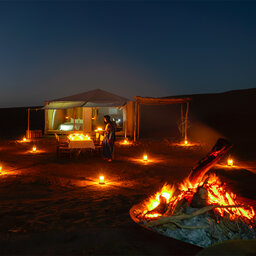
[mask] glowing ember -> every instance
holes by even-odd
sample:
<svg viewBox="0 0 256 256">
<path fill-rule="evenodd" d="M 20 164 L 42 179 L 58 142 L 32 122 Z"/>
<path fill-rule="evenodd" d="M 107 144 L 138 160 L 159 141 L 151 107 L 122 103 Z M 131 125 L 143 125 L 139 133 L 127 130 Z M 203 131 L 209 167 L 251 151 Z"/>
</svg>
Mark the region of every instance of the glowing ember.
<svg viewBox="0 0 256 256">
<path fill-rule="evenodd" d="M 74 141 L 89 141 L 91 140 L 90 136 L 78 133 L 73 133 L 75 134 L 70 134 L 68 137 L 69 140 Z"/>
<path fill-rule="evenodd" d="M 233 166 L 234 162 L 233 163 L 233 159 L 228 159 L 227 162 L 228 167 L 229 166 Z"/>
<path fill-rule="evenodd" d="M 33 146 L 32 151 L 35 152 L 36 152 L 37 149 L 36 146 Z"/>
<path fill-rule="evenodd" d="M 104 176 L 100 176 L 99 179 L 99 184 L 103 185 L 104 183 L 105 185 L 105 181 Z"/>
<path fill-rule="evenodd" d="M 146 155 L 143 156 L 143 161 L 148 161 L 148 156 Z"/>
</svg>

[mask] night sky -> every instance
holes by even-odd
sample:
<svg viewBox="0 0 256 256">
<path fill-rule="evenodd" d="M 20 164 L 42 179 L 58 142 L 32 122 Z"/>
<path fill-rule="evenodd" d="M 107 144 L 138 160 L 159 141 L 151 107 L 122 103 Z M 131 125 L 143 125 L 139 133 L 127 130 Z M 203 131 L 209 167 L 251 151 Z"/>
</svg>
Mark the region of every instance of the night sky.
<svg viewBox="0 0 256 256">
<path fill-rule="evenodd" d="M 42 105 L 44 101 L 66 96 L 98 88 L 126 97 L 141 96 L 169 96 L 173 95 L 222 92 L 230 90 L 256 87 L 256 1 L 137 1 L 9 1 L 0 1 L 0 107 L 9 107 Z"/>
</svg>

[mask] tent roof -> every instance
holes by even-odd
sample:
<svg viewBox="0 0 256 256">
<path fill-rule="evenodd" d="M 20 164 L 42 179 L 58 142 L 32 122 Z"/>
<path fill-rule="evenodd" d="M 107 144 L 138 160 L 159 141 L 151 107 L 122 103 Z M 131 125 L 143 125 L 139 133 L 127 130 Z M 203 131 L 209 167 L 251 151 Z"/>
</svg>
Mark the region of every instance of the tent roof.
<svg viewBox="0 0 256 256">
<path fill-rule="evenodd" d="M 43 108 L 48 109 L 61 109 L 79 107 L 117 107 L 125 105 L 130 100 L 126 98 L 116 95 L 100 89 L 95 89 L 97 90 L 94 90 L 62 98 L 53 100 L 48 102 L 48 104 Z"/>
</svg>

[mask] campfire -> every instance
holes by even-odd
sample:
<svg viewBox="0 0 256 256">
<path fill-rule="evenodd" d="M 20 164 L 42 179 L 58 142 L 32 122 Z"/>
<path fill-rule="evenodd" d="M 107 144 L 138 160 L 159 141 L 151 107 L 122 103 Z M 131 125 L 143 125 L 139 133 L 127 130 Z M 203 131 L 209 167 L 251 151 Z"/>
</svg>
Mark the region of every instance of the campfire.
<svg viewBox="0 0 256 256">
<path fill-rule="evenodd" d="M 202 247 L 206 247 L 218 242 L 230 239 L 256 239 L 256 219 L 253 207 L 244 202 L 228 189 L 227 184 L 221 181 L 216 174 L 207 175 L 208 170 L 233 146 L 224 139 L 219 139 L 212 151 L 195 166 L 191 171 L 188 177 L 179 185 L 172 185 L 165 184 L 160 191 L 140 204 L 135 206 L 130 210 L 130 214 L 133 220 L 145 227 L 168 236 L 194 244 Z"/>
<path fill-rule="evenodd" d="M 83 133 L 73 133 L 75 134 L 70 134 L 68 137 L 69 140 L 72 141 L 86 141 L 91 140 L 90 136 L 82 134 Z"/>
</svg>

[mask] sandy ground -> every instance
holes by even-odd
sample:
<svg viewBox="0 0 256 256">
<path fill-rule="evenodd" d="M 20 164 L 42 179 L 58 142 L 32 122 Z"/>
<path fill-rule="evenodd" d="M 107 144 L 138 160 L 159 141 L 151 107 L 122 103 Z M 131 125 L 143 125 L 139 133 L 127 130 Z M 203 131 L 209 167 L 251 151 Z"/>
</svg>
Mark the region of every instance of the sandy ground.
<svg viewBox="0 0 256 256">
<path fill-rule="evenodd" d="M 181 181 L 188 175 L 189 171 L 207 152 L 212 145 L 206 145 L 191 147 L 184 147 L 174 146 L 168 141 L 144 141 L 134 146 L 127 147 L 115 145 L 115 161 L 108 163 L 101 159 L 100 155 L 87 152 L 71 159 L 57 159 L 55 139 L 51 138 L 43 138 L 33 143 L 18 143 L 14 141 L 1 140 L 0 157 L 3 168 L 3 173 L 0 180 L 0 198 L 1 202 L 0 211 L 0 255 L 7 255 L 195 255 L 201 248 L 159 235 L 144 229 L 133 222 L 129 215 L 129 209 L 160 188 L 165 182 L 174 183 Z M 250 161 L 237 163 L 235 168 L 227 168 L 220 165 L 214 169 L 221 177 L 230 183 L 230 187 L 244 197 L 255 199 L 255 161 Z M 106 185 L 98 185 L 98 178 L 102 173 L 105 177 Z M 143 153 L 148 153 L 150 163 L 145 163 L 141 160 Z M 39 151 L 35 153 L 31 153 L 32 144 L 36 144 Z"/>
</svg>

